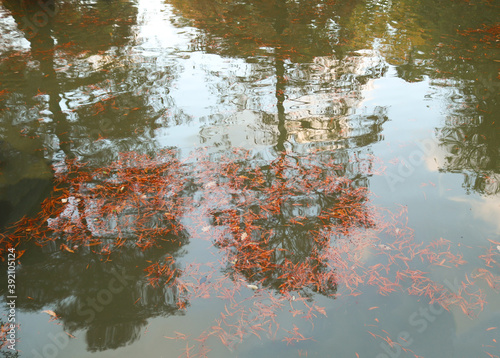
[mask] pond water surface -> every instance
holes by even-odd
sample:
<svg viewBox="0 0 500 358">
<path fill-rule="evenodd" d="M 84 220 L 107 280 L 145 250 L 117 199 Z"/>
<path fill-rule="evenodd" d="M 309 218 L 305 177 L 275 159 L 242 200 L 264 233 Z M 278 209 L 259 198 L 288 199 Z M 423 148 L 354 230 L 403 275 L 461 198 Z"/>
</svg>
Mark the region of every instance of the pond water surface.
<svg viewBox="0 0 500 358">
<path fill-rule="evenodd" d="M 486 0 L 352 1 L 309 0 L 217 1 L 202 0 L 42 1 L 0 1 L 0 210 L 2 325 L 9 321 L 9 302 L 15 300 L 15 347 L 7 341 L 1 350 L 4 356 L 39 357 L 488 357 L 500 357 L 500 150 L 498 50 L 500 31 L 495 2 Z M 14 292 L 8 284 L 8 245 L 17 253 Z"/>
</svg>

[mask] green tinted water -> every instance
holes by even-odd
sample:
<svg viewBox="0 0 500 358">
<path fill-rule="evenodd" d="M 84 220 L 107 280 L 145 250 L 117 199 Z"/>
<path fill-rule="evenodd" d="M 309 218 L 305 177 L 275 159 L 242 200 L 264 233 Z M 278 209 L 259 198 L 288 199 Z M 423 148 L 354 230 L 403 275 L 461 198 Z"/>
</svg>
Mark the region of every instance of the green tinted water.
<svg viewBox="0 0 500 358">
<path fill-rule="evenodd" d="M 196 148 L 204 148 L 214 164 L 224 164 L 234 147 L 250 150 L 243 166 L 261 166 L 265 172 L 269 162 L 281 158 L 307 158 L 316 153 L 343 166 L 336 174 L 352 182 L 354 188 L 368 187 L 373 206 L 396 213 L 404 206 L 406 214 L 397 218 L 397 230 L 424 246 L 442 237 L 451 243 L 440 248 L 434 264 L 415 258 L 411 269 L 424 271 L 433 282 L 459 295 L 462 281 L 475 280 L 466 292 L 483 295 L 473 318 L 466 316 L 458 303 L 446 310 L 426 296 L 411 293 L 408 286 L 384 296 L 373 284 L 360 285 L 360 295 L 351 295 L 341 271 L 334 293 L 311 292 L 308 304 L 326 308 L 312 320 L 303 319 L 308 307 L 295 303 L 301 293 L 293 290 L 270 324 L 262 308 L 281 296 L 272 282 L 256 293 L 245 286 L 253 282 L 247 275 L 223 283 L 228 290 L 236 289 L 237 305 L 225 296 L 216 282 L 230 274 L 215 264 L 226 254 L 213 243 L 212 233 L 193 221 L 194 213 L 202 217 L 214 184 L 191 173 L 194 185 L 182 195 L 193 199 L 193 211 L 178 218 L 185 228 L 177 244 L 146 250 L 127 246 L 109 262 L 86 250 L 67 251 L 55 243 L 40 248 L 29 244 L 16 270 L 16 319 L 19 324 L 17 348 L 21 357 L 177 357 L 204 353 L 197 338 L 220 325 L 233 335 L 225 342 L 215 334 L 207 338 L 208 357 L 395 357 L 479 357 L 500 354 L 497 337 L 499 316 L 500 151 L 497 6 L 487 1 L 263 1 L 59 1 L 55 9 L 35 2 L 8 0 L 0 4 L 0 226 L 3 230 L 25 215 L 34 216 L 51 193 L 54 176 L 65 159 L 78 159 L 93 168 L 105 167 L 130 150 L 155 156 L 163 149 L 175 149 L 180 159 L 190 158 Z M 274 232 L 272 245 L 291 251 L 299 264 L 312 256 L 308 228 L 285 229 L 283 222 L 300 216 L 313 220 L 332 203 L 317 196 L 297 193 L 290 203 L 310 205 L 304 211 L 285 205 L 281 216 L 260 225 Z M 172 288 L 152 288 L 143 269 L 167 255 L 174 257 L 192 291 L 184 310 L 177 305 L 181 293 Z M 445 267 L 437 265 L 447 250 L 463 257 L 467 264 Z M 374 249 L 367 249 L 360 260 L 369 267 L 383 261 Z M 223 325 L 220 318 L 245 306 L 245 314 Z M 295 327 L 310 340 L 286 341 Z M 394 238 L 386 230 L 379 234 L 383 246 L 391 243 Z M 260 322 L 265 329 L 253 332 L 245 321 Z M 2 275 L 2 294 L 7 304 L 7 275 Z M 44 310 L 54 310 L 60 319 L 54 321 Z M 217 210 L 239 207 L 230 201 Z M 386 336 L 400 344 L 391 347 Z"/>
</svg>

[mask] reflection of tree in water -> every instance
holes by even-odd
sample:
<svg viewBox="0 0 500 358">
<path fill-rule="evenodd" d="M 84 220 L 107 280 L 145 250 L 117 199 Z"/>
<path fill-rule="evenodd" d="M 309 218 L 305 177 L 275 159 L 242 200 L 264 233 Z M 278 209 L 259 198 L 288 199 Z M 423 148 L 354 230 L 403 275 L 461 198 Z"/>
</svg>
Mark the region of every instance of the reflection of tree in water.
<svg viewBox="0 0 500 358">
<path fill-rule="evenodd" d="M 36 146 L 39 159 L 71 158 L 110 148 L 92 143 L 100 137 L 110 137 L 123 150 L 140 147 L 136 144 L 126 144 L 123 139 L 145 124 L 138 121 L 139 116 L 154 115 L 141 95 L 129 96 L 145 86 L 152 87 L 153 80 L 144 66 L 122 61 L 126 46 L 131 38 L 131 25 L 135 24 L 136 8 L 131 3 L 99 1 L 91 4 L 78 1 L 43 1 L 50 7 L 43 10 L 38 1 L 5 1 L 1 4 L 6 8 L 30 44 L 30 51 L 4 52 L 0 67 L 3 77 L 0 85 L 2 126 L 7 134 L 14 129 L 34 139 L 9 143 L 16 133 L 7 137 L 3 147 L 10 150 L 3 152 L 6 164 L 20 156 L 14 153 Z M 187 237 L 184 231 L 162 236 L 166 241 L 160 248 L 141 251 L 128 231 L 121 250 L 108 257 L 113 262 L 105 262 L 98 252 L 105 244 L 87 247 L 83 242 L 86 234 L 88 240 L 108 242 L 119 236 L 116 225 L 103 239 L 96 228 L 97 223 L 85 219 L 85 211 L 95 205 L 95 198 L 85 197 L 85 193 L 60 205 L 67 197 L 51 198 L 44 202 L 40 221 L 28 220 L 27 233 L 44 246 L 42 250 L 29 249 L 23 259 L 23 265 L 17 271 L 18 278 L 27 284 L 16 287 L 20 298 L 15 302 L 21 309 L 38 311 L 48 306 L 55 309 L 68 332 L 85 330 L 88 348 L 92 351 L 117 348 L 132 343 L 140 337 L 141 329 L 152 316 L 178 314 L 179 297 L 173 285 L 158 289 L 151 286 L 145 276 L 147 261 L 160 261 L 167 253 L 178 256 L 180 246 L 186 243 Z M 46 228 L 47 220 L 56 219 L 58 215 L 80 230 L 57 227 Z M 80 201 L 73 209 L 71 219 L 63 216 L 68 207 L 75 203 L 74 199 Z M 126 122 L 115 120 L 128 115 L 137 119 Z M 155 78 L 162 87 L 167 83 L 163 78 Z M 158 220 L 151 218 L 149 226 L 158 225 Z M 165 78 L 170 78 L 172 74 L 164 72 Z M 73 195 L 79 188 L 72 187 Z M 129 209 L 129 218 L 135 213 Z M 6 192 L 13 191 L 11 185 Z M 81 241 L 75 242 L 77 236 Z"/>
<path fill-rule="evenodd" d="M 447 151 L 445 163 L 441 169 L 446 171 L 466 172 L 465 187 L 486 194 L 495 194 L 500 190 L 498 157 L 499 127 L 495 122 L 499 112 L 499 83 L 497 77 L 498 67 L 495 62 L 500 31 L 495 14 L 497 8 L 489 1 L 477 0 L 474 4 L 464 1 L 425 1 L 408 1 L 373 3 L 365 8 L 357 7 L 353 12 L 350 23 L 346 23 L 346 27 L 357 37 L 348 46 L 365 46 L 377 38 L 381 45 L 380 50 L 388 63 L 394 66 L 399 77 L 409 82 L 421 81 L 428 77 L 432 85 L 440 87 L 447 104 L 448 115 L 444 127 L 440 129 L 439 140 Z M 377 21 L 366 21 L 376 13 Z"/>
<path fill-rule="evenodd" d="M 18 287 L 18 307 L 23 310 L 38 312 L 50 306 L 58 315 L 66 331 L 73 334 L 81 330 L 85 331 L 88 350 L 95 351 L 118 348 L 132 343 L 140 338 L 143 329 L 149 318 L 182 314 L 177 305 L 180 298 L 175 286 L 152 287 L 145 278 L 144 270 L 150 261 L 161 261 L 166 252 L 173 257 L 180 255 L 179 248 L 186 240 L 185 233 L 173 238 L 179 243 L 164 245 L 158 248 L 141 251 L 133 247 L 127 247 L 110 256 L 107 262 L 101 256 L 82 247 L 74 253 L 61 251 L 57 245 L 52 245 L 51 249 L 45 246 L 43 253 L 34 251 L 27 253 L 22 266 L 17 272 L 18 279 L 26 283 Z"/>
<path fill-rule="evenodd" d="M 78 158 L 94 161 L 97 165 L 110 163 L 118 153 L 133 150 L 140 152 L 152 152 L 155 147 L 152 137 L 154 128 L 160 123 L 164 126 L 174 125 L 190 119 L 176 110 L 172 98 L 168 96 L 168 88 L 175 75 L 174 64 L 158 64 L 154 57 L 145 60 L 139 56 L 131 55 L 130 50 L 134 44 L 133 27 L 136 23 L 137 9 L 132 3 L 100 1 L 93 3 L 77 1 L 46 1 L 49 10 L 44 10 L 37 1 L 8 1 L 1 5 L 14 20 L 16 28 L 9 34 L 11 43 L 16 44 L 16 32 L 29 41 L 29 49 L 6 49 L 0 61 L 0 72 L 3 78 L 0 84 L 0 158 L 3 175 L 0 185 L 0 213 L 4 214 L 0 226 L 17 219 L 36 207 L 46 194 L 41 188 L 50 186 L 52 175 L 50 163 L 65 158 Z M 44 21 L 42 26 L 37 25 L 36 19 Z"/>
<path fill-rule="evenodd" d="M 339 245 L 358 229 L 366 229 L 374 224 L 366 204 L 367 189 L 359 186 L 345 177 L 346 168 L 335 163 L 335 154 L 325 154 L 311 155 L 305 158 L 283 155 L 268 164 L 254 160 L 232 159 L 220 168 L 219 189 L 230 194 L 231 198 L 226 208 L 212 211 L 212 223 L 217 226 L 222 225 L 228 228 L 227 234 L 216 239 L 217 245 L 227 254 L 230 265 L 226 268 L 232 275 L 243 275 L 248 280 L 284 293 L 297 290 L 308 296 L 315 292 L 330 296 L 336 292 L 336 279 L 330 255 L 332 246 Z"/>
<path fill-rule="evenodd" d="M 193 21 L 193 25 L 203 30 L 193 42 L 194 48 L 202 48 L 209 52 L 234 57 L 268 56 L 276 53 L 295 62 L 303 62 L 332 52 L 332 48 L 340 43 L 339 32 L 341 28 L 335 23 L 348 16 L 356 2 L 351 2 L 347 5 L 329 1 L 306 1 L 288 2 L 284 0 L 261 1 L 253 0 L 235 2 L 231 1 L 215 2 L 200 0 L 182 1 L 172 0 L 170 2 L 182 16 Z"/>
<path fill-rule="evenodd" d="M 19 291 L 19 308 L 37 311 L 49 306 L 57 313 L 69 332 L 86 331 L 89 350 L 112 349 L 132 343 L 140 337 L 141 329 L 152 316 L 179 314 L 178 309 L 185 307 L 189 298 L 178 281 L 182 274 L 176 263 L 180 247 L 187 242 L 187 233 L 180 221 L 193 205 L 193 199 L 200 188 L 208 188 L 212 194 L 231 198 L 224 205 L 211 201 L 213 224 L 227 226 L 231 231 L 216 240 L 218 246 L 234 263 L 226 269 L 234 275 L 244 275 L 249 282 L 257 282 L 285 294 L 291 291 L 299 291 L 307 295 L 317 292 L 332 296 L 336 290 L 335 271 L 327 253 L 336 240 L 347 240 L 351 231 L 372 226 L 366 206 L 366 190 L 345 177 L 350 170 L 335 163 L 335 158 L 323 153 L 314 157 L 302 158 L 284 154 L 272 162 L 243 159 L 244 153 L 232 159 L 213 162 L 207 169 L 217 173 L 218 182 L 207 182 L 203 165 L 192 166 L 181 164 L 173 151 L 153 157 L 131 153 L 123 155 L 109 166 L 91 169 L 75 161 L 60 162 L 54 169 L 58 185 L 52 197 L 44 201 L 38 217 L 25 219 L 12 229 L 11 239 L 20 241 L 19 251 L 30 241 L 43 247 L 38 250 L 29 249 L 18 272 L 19 279 L 26 283 Z"/>
<path fill-rule="evenodd" d="M 262 2 L 258 1 L 210 3 L 202 1 L 171 2 L 184 17 L 194 20 L 193 25 L 203 30 L 195 40 L 195 47 L 224 56 L 240 57 L 245 59 L 243 76 L 239 74 L 217 74 L 218 80 L 213 88 L 225 103 L 237 103 L 239 113 L 230 118 L 223 116 L 213 116 L 209 118 L 212 126 L 201 131 L 203 142 L 220 146 L 221 144 L 239 146 L 243 142 L 239 131 L 231 127 L 238 118 L 245 122 L 240 127 L 247 135 L 247 140 L 254 137 L 255 144 L 273 143 L 278 152 L 291 147 L 298 152 L 306 152 L 311 149 L 336 149 L 363 146 L 379 139 L 380 126 L 387 118 L 382 107 L 371 115 L 352 115 L 361 99 L 361 91 L 370 79 L 382 76 L 386 70 L 386 66 L 378 60 L 363 64 L 363 56 L 348 54 L 339 44 L 343 35 L 343 28 L 337 24 L 349 17 L 353 6 L 340 6 L 332 2 L 292 2 L 280 1 Z M 262 90 L 271 86 L 274 81 L 275 114 L 265 112 L 270 105 L 268 91 Z M 248 110 L 254 113 L 254 123 L 249 123 Z M 220 135 L 216 129 L 219 125 L 224 135 Z M 255 129 L 253 134 L 249 128 Z"/>
<path fill-rule="evenodd" d="M 179 162 L 167 152 L 153 158 L 132 154 L 124 155 L 110 166 L 90 169 L 74 160 L 62 163 L 54 169 L 59 183 L 52 196 L 44 201 L 37 217 L 24 219 L 11 229 L 10 240 L 20 242 L 19 249 L 32 243 L 42 246 L 41 250 L 28 249 L 17 278 L 26 282 L 18 292 L 20 299 L 18 305 L 24 309 L 38 311 L 47 306 L 53 307 L 69 332 L 86 330 L 89 350 L 101 350 L 120 347 L 139 339 L 141 329 L 152 316 L 179 314 L 178 307 L 185 307 L 187 302 L 175 284 L 181 273 L 176 263 L 180 248 L 187 243 L 188 235 L 180 221 L 180 217 L 189 206 L 184 197 L 192 194 L 186 179 L 179 174 Z M 162 263 L 164 267 L 150 265 L 154 262 Z"/>
<path fill-rule="evenodd" d="M 442 171 L 465 172 L 464 187 L 468 190 L 473 190 L 486 195 L 492 195 L 500 192 L 500 153 L 499 149 L 500 133 L 497 117 L 500 112 L 499 82 L 496 76 L 498 67 L 495 63 L 497 49 L 495 43 L 498 42 L 500 31 L 492 15 L 491 3 L 483 3 L 475 8 L 475 16 L 470 16 L 470 7 L 466 3 L 455 5 L 452 9 L 455 16 L 450 17 L 455 21 L 450 21 L 448 17 L 439 19 L 440 26 L 446 29 L 448 36 L 439 38 L 439 43 L 434 43 L 433 64 L 434 71 L 432 75 L 434 84 L 443 87 L 449 113 L 443 127 L 439 129 L 438 139 L 446 152 Z"/>
<path fill-rule="evenodd" d="M 469 111 L 465 110 L 461 114 L 454 113 L 447 121 L 444 127 L 440 128 L 439 138 L 440 144 L 446 151 L 445 161 L 442 170 L 465 173 L 465 178 L 464 185 L 467 190 L 473 190 L 486 195 L 493 195 L 500 192 L 500 151 L 499 147 L 500 139 L 500 131 L 498 130 L 497 117 L 487 113 L 483 116 L 478 116 L 475 110 L 471 111 L 470 116 L 463 113 Z"/>
<path fill-rule="evenodd" d="M 135 150 L 145 152 L 153 150 L 151 139 L 156 120 L 170 125 L 173 117 L 178 121 L 189 120 L 181 113 L 177 113 L 173 101 L 168 95 L 168 88 L 175 75 L 174 64 L 159 64 L 154 57 L 145 59 L 130 53 L 134 44 L 133 27 L 136 23 L 137 7 L 129 2 L 117 2 L 99 1 L 95 3 L 84 3 L 77 1 L 57 2 L 55 16 L 48 16 L 47 25 L 34 27 L 36 31 L 28 32 L 25 21 L 33 18 L 41 9 L 36 1 L 28 2 L 9 1 L 4 4 L 30 43 L 30 52 L 21 51 L 6 53 L 1 70 L 13 79 L 2 83 L 0 89 L 9 93 L 0 104 L 7 109 L 1 112 L 5 119 L 2 123 L 22 125 L 23 135 L 38 138 L 40 152 L 47 159 L 60 159 L 62 153 L 68 158 L 78 157 L 83 158 L 95 157 L 99 153 L 100 158 L 114 159 L 118 151 Z M 24 83 L 11 88 L 10 83 L 19 83 L 18 73 L 6 71 L 7 67 L 16 67 L 23 76 Z"/>
<path fill-rule="evenodd" d="M 439 52 L 440 56 L 437 64 L 443 74 L 441 79 L 437 79 L 436 83 L 445 86 L 451 82 L 454 86 L 446 92 L 449 113 L 445 124 L 439 131 L 439 140 L 446 152 L 443 171 L 462 172 L 466 173 L 464 185 L 467 190 L 473 190 L 486 195 L 492 195 L 500 192 L 500 153 L 499 149 L 500 133 L 498 122 L 498 116 L 500 109 L 499 83 L 495 76 L 498 67 L 488 58 L 487 53 L 491 46 L 486 44 L 479 54 L 478 49 L 471 52 L 467 49 L 476 42 L 472 36 L 479 32 L 479 36 L 491 36 L 487 31 L 483 31 L 485 25 L 478 25 L 478 31 L 469 28 L 470 32 L 464 31 L 453 44 L 453 49 L 450 45 L 442 46 Z M 458 51 L 458 57 L 464 58 L 454 68 L 450 68 L 449 62 L 444 59 L 454 55 L 455 59 Z M 475 55 L 484 56 L 484 58 L 475 58 Z"/>
<path fill-rule="evenodd" d="M 95 6 L 82 6 L 77 2 L 59 2 L 47 1 L 47 7 L 42 7 L 35 1 L 9 1 L 3 2 L 30 43 L 30 53 L 8 53 L 4 61 L 7 65 L 22 66 L 25 74 L 21 79 L 21 86 L 14 88 L 8 87 L 9 81 L 4 82 L 5 89 L 11 93 L 11 98 L 16 102 L 6 101 L 10 109 L 5 115 L 11 119 L 10 123 L 18 123 L 20 117 L 30 127 L 32 121 L 49 121 L 41 128 L 31 128 L 24 134 L 30 134 L 45 137 L 55 134 L 61 148 L 69 158 L 75 156 L 69 142 L 74 138 L 68 133 L 69 121 L 68 114 L 62 111 L 73 108 L 61 108 L 61 103 L 66 103 L 65 93 L 72 92 L 84 83 L 88 85 L 96 83 L 96 75 L 104 80 L 102 72 L 93 73 L 87 72 L 85 76 L 76 68 L 80 58 L 91 51 L 100 52 L 117 46 L 122 47 L 130 37 L 130 30 L 129 23 L 134 17 L 135 8 L 119 6 L 113 9 L 120 16 L 116 21 L 116 26 L 110 27 L 109 20 L 101 15 L 107 12 L 99 9 L 104 2 L 98 2 Z M 97 35 L 78 39 L 78 46 L 71 36 L 76 31 L 93 32 Z M 18 74 L 10 73 L 11 76 L 16 76 L 16 81 L 11 83 L 19 83 Z M 65 76 L 60 74 L 60 70 L 66 70 Z M 47 156 L 52 148 L 45 148 Z M 25 105 L 20 100 L 21 95 L 24 99 Z M 72 76 L 71 65 L 75 68 Z M 49 146 L 48 141 L 41 145 Z"/>
</svg>

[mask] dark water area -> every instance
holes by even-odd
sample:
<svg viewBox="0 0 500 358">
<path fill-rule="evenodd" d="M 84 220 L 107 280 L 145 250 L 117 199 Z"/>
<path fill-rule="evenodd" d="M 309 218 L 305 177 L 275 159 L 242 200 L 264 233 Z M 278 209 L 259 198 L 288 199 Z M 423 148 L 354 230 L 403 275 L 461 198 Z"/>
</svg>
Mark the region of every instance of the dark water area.
<svg viewBox="0 0 500 358">
<path fill-rule="evenodd" d="M 426 357 L 500 357 L 500 210 L 499 39 L 498 5 L 493 1 L 456 0 L 382 1 L 214 1 L 200 0 L 96 1 L 6 0 L 0 2 L 0 219 L 2 355 L 6 357 Z"/>
</svg>

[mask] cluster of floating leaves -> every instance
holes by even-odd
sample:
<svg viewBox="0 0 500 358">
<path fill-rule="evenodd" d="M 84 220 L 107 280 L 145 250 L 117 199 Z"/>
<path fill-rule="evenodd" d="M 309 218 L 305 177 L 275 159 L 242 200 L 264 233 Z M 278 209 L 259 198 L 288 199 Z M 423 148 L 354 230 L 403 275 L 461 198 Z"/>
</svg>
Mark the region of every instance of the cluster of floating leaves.
<svg viewBox="0 0 500 358">
<path fill-rule="evenodd" d="M 56 242 L 67 255 L 75 255 L 84 250 L 101 256 L 102 261 L 111 260 L 124 247 L 148 250 L 168 244 L 178 246 L 186 244 L 186 238 L 211 243 L 204 262 L 178 262 L 166 252 L 162 259 L 146 268 L 144 276 L 153 287 L 172 287 L 178 293 L 177 306 L 182 310 L 195 300 L 216 297 L 225 301 L 225 308 L 213 325 L 185 346 L 184 356 L 206 357 L 215 338 L 232 350 L 248 335 L 273 339 L 279 336 L 287 345 L 314 338 L 303 334 L 295 323 L 290 328 L 279 324 L 278 314 L 287 310 L 296 319 L 310 321 L 313 326 L 315 317 L 328 315 L 316 302 L 317 295 L 332 298 L 361 295 L 363 287 L 375 287 L 382 296 L 397 292 L 420 296 L 447 309 L 458 305 L 467 316 L 473 317 L 482 310 L 486 300 L 485 293 L 475 285 L 480 279 L 496 290 L 500 284 L 500 278 L 494 271 L 499 265 L 498 242 L 493 241 L 481 259 L 485 264 L 463 278 L 456 292 L 431 279 L 428 273 L 421 270 L 423 265 L 453 269 L 467 264 L 456 245 L 442 237 L 428 243 L 417 242 L 406 221 L 407 215 L 404 206 L 397 214 L 375 207 L 369 201 L 369 190 L 347 177 L 345 168 L 336 162 L 334 156 L 324 152 L 300 156 L 282 152 L 272 160 L 265 160 L 245 150 L 235 150 L 224 157 L 215 157 L 201 151 L 181 161 L 175 151 L 158 152 L 154 157 L 132 153 L 122 154 L 119 159 L 105 167 L 95 168 L 75 160 L 62 162 L 54 166 L 56 182 L 53 195 L 42 203 L 41 211 L 35 218 L 23 218 L 1 237 L 2 249 L 32 242 L 41 246 Z M 373 328 L 368 333 L 393 345 L 398 343 L 388 335 L 373 333 Z M 176 332 L 170 339 L 191 340 L 184 333 Z"/>
</svg>

